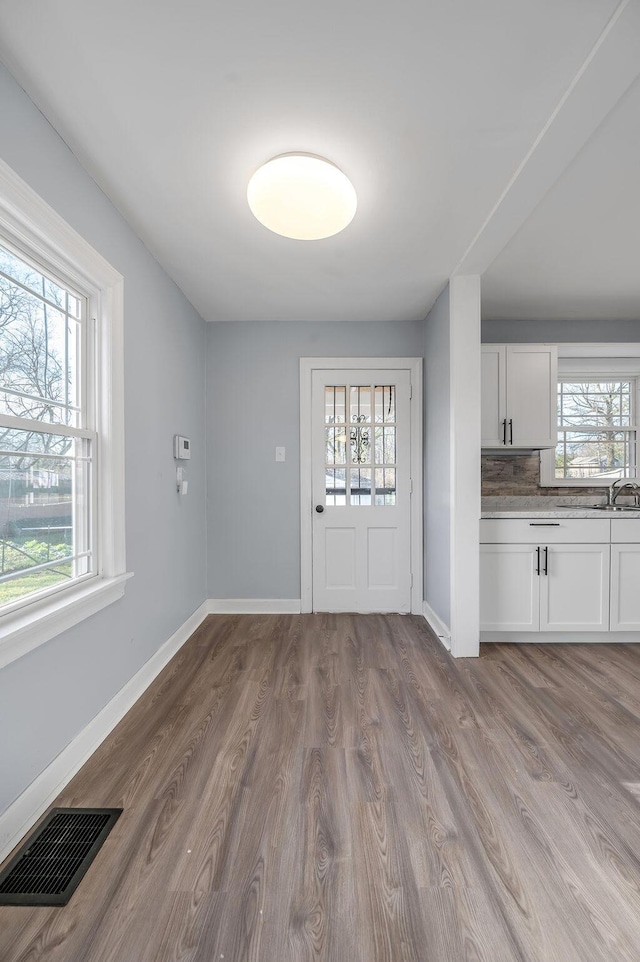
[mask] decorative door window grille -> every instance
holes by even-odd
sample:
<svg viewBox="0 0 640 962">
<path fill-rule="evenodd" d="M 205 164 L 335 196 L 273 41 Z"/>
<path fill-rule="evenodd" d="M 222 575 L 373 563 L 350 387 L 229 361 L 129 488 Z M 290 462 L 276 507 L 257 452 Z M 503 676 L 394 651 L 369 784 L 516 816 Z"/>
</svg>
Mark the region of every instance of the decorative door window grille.
<svg viewBox="0 0 640 962">
<path fill-rule="evenodd" d="M 358 426 L 351 427 L 350 431 L 351 453 L 351 459 L 354 464 L 366 464 L 370 463 L 370 428 Z M 355 416 L 354 414 L 353 418 L 360 422 L 362 416 Z"/>
<path fill-rule="evenodd" d="M 396 385 L 333 385 L 325 387 L 325 422 L 326 442 L 325 469 L 327 506 L 394 506 L 396 502 Z"/>
</svg>

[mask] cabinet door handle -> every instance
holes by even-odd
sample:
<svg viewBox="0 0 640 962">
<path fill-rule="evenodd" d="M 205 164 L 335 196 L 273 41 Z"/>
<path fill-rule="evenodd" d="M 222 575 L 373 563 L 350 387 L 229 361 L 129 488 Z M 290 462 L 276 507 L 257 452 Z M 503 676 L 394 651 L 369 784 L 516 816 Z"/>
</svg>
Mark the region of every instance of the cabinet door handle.
<svg viewBox="0 0 640 962">
<path fill-rule="evenodd" d="M 505 418 L 502 423 L 503 427 L 503 444 L 506 445 L 507 443 L 507 422 L 506 418 Z"/>
<path fill-rule="evenodd" d="M 514 420 L 510 419 L 509 420 L 510 439 L 509 443 L 513 446 L 513 421 Z"/>
<path fill-rule="evenodd" d="M 536 567 L 536 572 L 539 577 L 540 575 L 540 549 L 539 545 L 536 549 L 537 562 Z"/>
<path fill-rule="evenodd" d="M 529 526 L 560 526 L 560 523 L 550 522 L 531 522 L 530 521 Z"/>
<path fill-rule="evenodd" d="M 545 546 L 544 551 L 544 575 L 548 576 L 548 547 Z"/>
</svg>

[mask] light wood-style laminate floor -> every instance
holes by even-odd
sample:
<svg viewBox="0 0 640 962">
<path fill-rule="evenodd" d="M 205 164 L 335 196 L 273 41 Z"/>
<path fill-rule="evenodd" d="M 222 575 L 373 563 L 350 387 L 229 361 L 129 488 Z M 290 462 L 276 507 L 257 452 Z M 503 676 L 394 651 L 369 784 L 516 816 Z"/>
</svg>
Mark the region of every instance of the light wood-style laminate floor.
<svg viewBox="0 0 640 962">
<path fill-rule="evenodd" d="M 418 617 L 330 615 L 272 616 L 212 616 L 206 621 L 56 801 L 60 805 L 124 807 L 124 812 L 69 905 L 62 909 L 0 908 L 0 959 L 4 962 L 291 962 L 614 962 L 640 960 L 640 646 L 483 646 L 480 659 L 453 661 Z"/>
</svg>

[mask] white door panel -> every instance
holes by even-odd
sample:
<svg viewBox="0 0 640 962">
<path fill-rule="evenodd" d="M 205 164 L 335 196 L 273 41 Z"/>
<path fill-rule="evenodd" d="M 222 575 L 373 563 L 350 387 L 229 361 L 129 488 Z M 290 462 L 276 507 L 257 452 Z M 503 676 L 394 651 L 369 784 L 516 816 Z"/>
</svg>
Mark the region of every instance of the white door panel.
<svg viewBox="0 0 640 962">
<path fill-rule="evenodd" d="M 383 611 L 410 612 L 411 608 L 411 585 L 410 372 L 403 370 L 316 370 L 312 372 L 312 424 L 313 610 L 318 611 Z"/>
<path fill-rule="evenodd" d="M 397 554 L 397 531 L 392 528 L 376 528 L 370 527 L 367 532 L 368 540 L 367 551 L 368 573 L 368 588 L 373 589 L 379 588 L 384 589 L 399 589 L 399 568 Z"/>
<path fill-rule="evenodd" d="M 327 589 L 353 589 L 356 585 L 355 565 L 356 549 L 356 528 L 325 527 L 320 537 L 324 536 L 325 541 L 324 550 L 325 570 L 324 577 Z"/>
</svg>

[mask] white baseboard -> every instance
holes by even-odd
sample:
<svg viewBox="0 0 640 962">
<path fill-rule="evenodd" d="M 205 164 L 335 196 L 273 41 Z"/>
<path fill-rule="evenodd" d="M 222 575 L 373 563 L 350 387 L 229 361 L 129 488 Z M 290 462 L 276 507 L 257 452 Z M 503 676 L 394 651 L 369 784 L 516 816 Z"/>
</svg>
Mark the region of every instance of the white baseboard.
<svg viewBox="0 0 640 962">
<path fill-rule="evenodd" d="M 174 633 L 93 719 L 8 808 L 0 817 L 0 863 L 43 814 L 51 803 L 145 691 L 165 666 L 195 631 L 209 613 L 209 605 L 206 601 Z"/>
<path fill-rule="evenodd" d="M 433 631 L 447 650 L 451 652 L 451 635 L 450 630 L 426 601 L 423 604 L 423 616 Z"/>
<path fill-rule="evenodd" d="M 539 632 L 533 631 L 516 632 L 512 631 L 492 631 L 484 630 L 480 632 L 480 643 L 488 643 L 549 644 L 638 644 L 640 640 L 640 632 L 636 631 L 572 631 L 568 632 L 544 631 Z"/>
<path fill-rule="evenodd" d="M 209 599 L 207 603 L 209 614 L 292 614 L 299 614 L 301 610 L 301 599 Z"/>
</svg>

